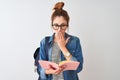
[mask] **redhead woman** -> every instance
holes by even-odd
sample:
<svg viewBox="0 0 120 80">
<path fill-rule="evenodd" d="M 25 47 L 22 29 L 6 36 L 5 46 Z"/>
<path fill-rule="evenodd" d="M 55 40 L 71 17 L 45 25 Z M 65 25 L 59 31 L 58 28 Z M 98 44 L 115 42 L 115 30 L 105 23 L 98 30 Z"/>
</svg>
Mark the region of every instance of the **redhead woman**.
<svg viewBox="0 0 120 80">
<path fill-rule="evenodd" d="M 40 79 L 38 80 L 79 80 L 78 75 L 78 73 L 82 70 L 83 66 L 83 59 L 82 50 L 80 42 L 80 39 L 78 37 L 68 34 L 67 31 L 69 28 L 69 22 L 70 18 L 66 10 L 63 9 L 64 5 L 64 2 L 60 2 L 56 3 L 53 9 L 54 9 L 54 11 L 51 16 L 51 25 L 53 32 L 53 34 L 49 36 L 45 36 L 40 42 L 40 47 L 39 54 L 40 52 L 39 59 L 39 60 L 43 60 L 50 61 L 57 63 L 59 63 L 61 61 L 68 60 L 81 62 L 80 63 L 77 69 L 78 70 L 69 70 L 63 71 L 64 69 L 64 67 L 62 67 L 58 69 L 48 68 L 50 69 L 44 69 L 40 67 L 39 71 L 40 75 Z"/>
</svg>

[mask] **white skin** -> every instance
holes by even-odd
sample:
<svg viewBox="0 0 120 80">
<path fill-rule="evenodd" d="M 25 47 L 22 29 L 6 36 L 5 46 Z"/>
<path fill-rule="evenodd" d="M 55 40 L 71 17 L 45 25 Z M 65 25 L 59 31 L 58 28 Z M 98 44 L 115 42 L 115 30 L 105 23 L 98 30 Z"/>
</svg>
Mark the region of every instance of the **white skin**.
<svg viewBox="0 0 120 80">
<path fill-rule="evenodd" d="M 53 30 L 55 34 L 54 41 L 57 42 L 57 43 L 59 47 L 65 56 L 65 53 L 68 53 L 69 52 L 67 48 L 66 47 L 67 41 L 68 43 L 69 38 L 68 37 L 65 41 L 64 34 L 65 36 L 65 31 L 66 31 L 68 27 L 66 25 L 66 29 L 64 30 L 59 27 L 59 29 L 58 30 L 54 30 L 53 28 Z M 51 66 L 51 68 L 46 70 L 45 73 L 48 74 L 57 74 L 61 73 L 64 69 L 66 67 L 62 66 L 64 67 L 60 67 L 59 69 L 53 69 Z M 53 24 L 57 24 L 60 25 L 64 23 L 65 24 L 67 24 L 67 21 L 62 17 L 64 16 L 58 16 L 53 20 Z M 65 60 L 71 60 L 69 59 L 65 58 L 67 59 Z"/>
</svg>

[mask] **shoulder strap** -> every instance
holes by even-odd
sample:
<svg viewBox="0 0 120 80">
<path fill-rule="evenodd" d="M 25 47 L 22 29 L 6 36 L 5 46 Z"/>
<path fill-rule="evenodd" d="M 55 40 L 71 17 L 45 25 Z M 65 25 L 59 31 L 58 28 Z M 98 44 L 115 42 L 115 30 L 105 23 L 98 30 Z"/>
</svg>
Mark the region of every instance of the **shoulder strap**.
<svg viewBox="0 0 120 80">
<path fill-rule="evenodd" d="M 37 58 L 39 51 L 39 46 L 35 51 L 33 56 L 35 60 Z"/>
</svg>

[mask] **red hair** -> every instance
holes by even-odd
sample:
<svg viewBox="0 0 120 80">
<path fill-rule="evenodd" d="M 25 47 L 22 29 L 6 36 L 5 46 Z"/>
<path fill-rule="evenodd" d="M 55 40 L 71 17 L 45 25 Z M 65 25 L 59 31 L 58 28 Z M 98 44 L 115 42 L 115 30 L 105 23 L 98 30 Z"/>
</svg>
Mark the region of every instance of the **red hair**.
<svg viewBox="0 0 120 80">
<path fill-rule="evenodd" d="M 51 22 L 52 20 L 51 24 L 53 24 L 53 19 L 54 21 L 55 17 L 59 16 L 63 16 L 66 21 L 67 21 L 67 26 L 69 22 L 69 16 L 66 10 L 63 9 L 64 3 L 63 2 L 59 2 L 57 3 L 56 3 L 53 9 L 54 10 L 55 10 L 52 15 L 51 18 Z"/>
</svg>

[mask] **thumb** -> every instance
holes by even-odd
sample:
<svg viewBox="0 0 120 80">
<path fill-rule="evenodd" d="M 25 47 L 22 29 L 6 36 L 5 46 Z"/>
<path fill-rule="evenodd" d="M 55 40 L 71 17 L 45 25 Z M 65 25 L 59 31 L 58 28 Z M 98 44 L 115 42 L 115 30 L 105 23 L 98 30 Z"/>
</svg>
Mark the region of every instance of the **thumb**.
<svg viewBox="0 0 120 80">
<path fill-rule="evenodd" d="M 66 44 L 67 44 L 70 38 L 69 36 L 66 40 Z"/>
</svg>

